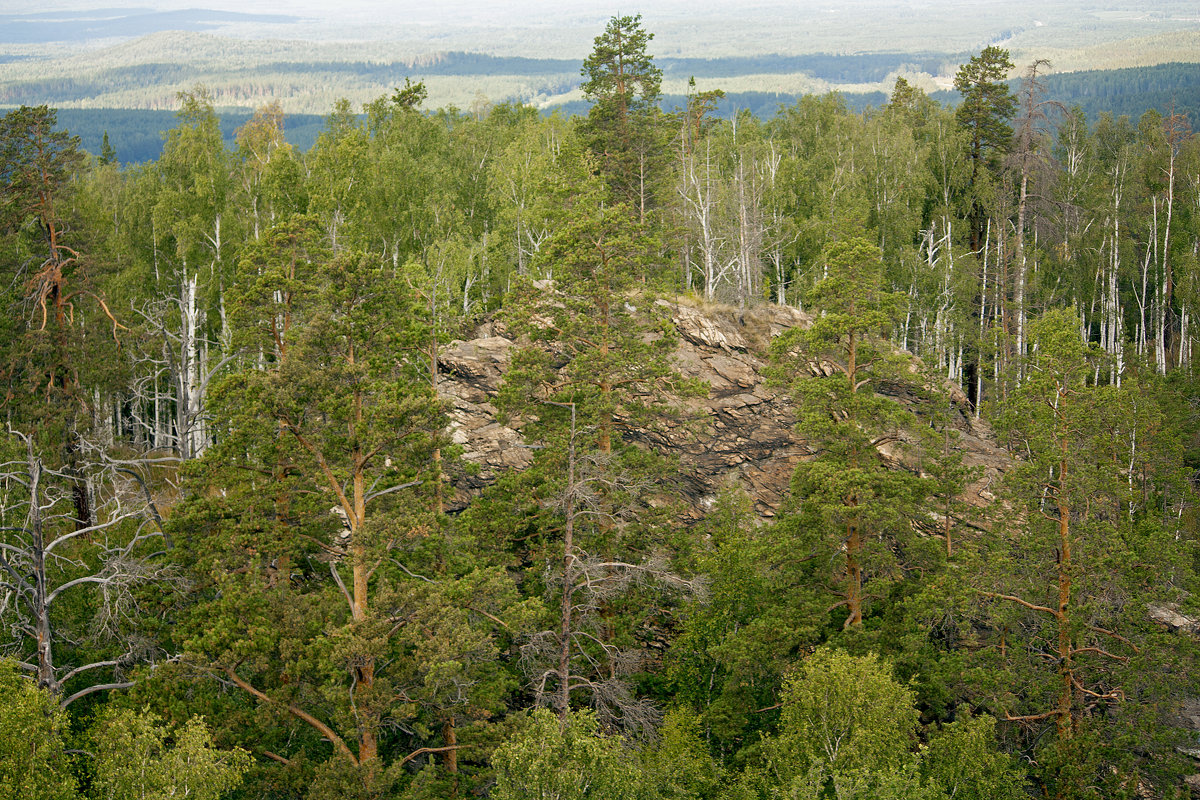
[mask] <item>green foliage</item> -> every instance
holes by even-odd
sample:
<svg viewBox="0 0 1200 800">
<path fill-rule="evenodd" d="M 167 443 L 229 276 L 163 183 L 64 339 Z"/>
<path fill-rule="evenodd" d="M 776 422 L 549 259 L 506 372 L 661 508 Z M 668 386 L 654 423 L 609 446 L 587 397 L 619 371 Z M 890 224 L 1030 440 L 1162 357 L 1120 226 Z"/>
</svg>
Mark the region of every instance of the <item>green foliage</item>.
<svg viewBox="0 0 1200 800">
<path fill-rule="evenodd" d="M 81 237 L 73 234 L 72 185 L 84 162 L 78 138 L 56 129 L 56 112 L 45 106 L 23 106 L 0 117 L 0 233 L 7 245 L 0 259 L 0 276 L 12 288 L 0 298 L 9 301 L 3 312 L 25 322 L 0 344 L 0 376 L 3 380 L 6 403 L 21 408 L 47 443 L 70 450 L 78 444 L 68 444 L 85 425 L 79 420 L 80 374 L 89 372 L 92 365 L 81 327 L 75 325 L 75 305 L 91 310 L 98 304 L 112 318 L 88 277 L 88 258 L 81 250 Z"/>
<path fill-rule="evenodd" d="M 658 713 L 650 703 L 632 692 L 625 679 L 638 657 L 629 648 L 638 644 L 634 619 L 652 620 L 661 614 L 659 592 L 689 588 L 660 555 L 670 522 L 654 484 L 665 471 L 664 460 L 626 441 L 628 431 L 655 427 L 669 412 L 669 389 L 687 393 L 693 382 L 679 380 L 669 361 L 673 330 L 647 296 L 633 291 L 650 246 L 645 232 L 624 206 L 607 206 L 589 181 L 570 199 L 572 218 L 546 243 L 534 268 L 553 264 L 554 282 L 521 281 L 510 296 L 505 320 L 524 341 L 513 352 L 498 399 L 503 412 L 529 419 L 525 434 L 543 447 L 535 458 L 535 474 L 547 483 L 539 489 L 541 500 L 561 512 L 561 570 L 547 580 L 560 614 L 529 646 L 527 668 L 533 671 L 539 699 L 547 696 L 553 675 L 557 710 L 565 714 L 572 691 L 589 697 L 604 722 L 645 734 Z"/>
<path fill-rule="evenodd" d="M 962 101 L 955 112 L 959 123 L 968 130 L 971 138 L 971 153 L 974 160 L 995 169 L 1001 154 L 1006 151 L 1012 136 L 1012 129 L 1008 123 L 1016 110 L 1016 99 L 1005 81 L 1013 67 L 1007 50 L 994 46 L 988 46 L 962 66 L 955 77 L 954 87 L 962 94 Z"/>
<path fill-rule="evenodd" d="M 873 655 L 861 657 L 822 647 L 805 659 L 785 686 L 779 734 L 763 743 L 772 781 L 777 786 L 769 796 L 800 800 L 890 798 L 918 798 L 936 800 L 945 796 L 936 785 L 922 780 L 915 751 L 918 714 L 913 693 L 895 681 L 888 665 Z"/>
<path fill-rule="evenodd" d="M 962 94 L 962 101 L 954 113 L 960 126 L 965 131 L 969 142 L 971 209 L 969 217 L 971 228 L 971 248 L 978 251 L 984 237 L 988 208 L 997 202 L 994 183 L 1004 154 L 1008 151 L 1012 137 L 1012 128 L 1008 123 L 1016 110 L 1016 99 L 1004 80 L 1013 67 L 1008 51 L 995 46 L 988 46 L 960 68 L 955 77 L 954 88 Z"/>
<path fill-rule="evenodd" d="M 510 296 L 508 316 L 517 332 L 561 348 L 568 361 L 562 370 L 552 369 L 549 348 L 528 349 L 519 354 L 514 375 L 506 381 L 500 400 L 513 410 L 526 410 L 543 398 L 581 402 L 584 424 L 595 425 L 601 449 L 613 449 L 613 417 L 619 412 L 641 416 L 648 401 L 673 374 L 667 359 L 672 340 L 668 321 L 658 317 L 653 306 L 635 313 L 631 302 L 647 302 L 633 293 L 636 282 L 646 269 L 651 246 L 644 229 L 631 219 L 626 208 L 606 206 L 594 194 L 581 197 L 573 202 L 572 217 L 543 247 L 535 271 L 545 264 L 555 278 L 550 288 L 525 282 Z"/>
<path fill-rule="evenodd" d="M 571 196 L 589 183 L 592 164 L 582 157 L 583 147 L 576 128 L 557 116 L 544 120 L 525 119 L 515 125 L 510 133 L 511 139 L 491 162 L 487 184 L 490 202 L 496 210 L 496 229 L 489 243 L 495 255 L 507 261 L 511 270 L 522 276 L 530 273 L 535 255 L 550 235 L 564 223 L 569 210 Z M 549 273 L 535 276 L 549 279 Z"/>
<path fill-rule="evenodd" d="M 3 708 L 0 718 L 0 797 L 4 800 L 73 800 L 78 797 L 75 778 L 71 771 L 73 758 L 67 754 L 66 740 L 69 735 L 69 722 L 66 713 L 51 694 L 38 688 L 32 680 L 21 675 L 14 661 L 0 658 L 0 704 Z"/>
<path fill-rule="evenodd" d="M 656 745 L 643 752 L 643 771 L 648 785 L 656 788 L 655 796 L 667 800 L 703 800 L 722 796 L 724 772 L 719 763 L 713 758 L 703 737 L 699 718 L 690 712 L 680 709 L 673 709 L 666 714 L 659 732 L 660 739 Z"/>
<path fill-rule="evenodd" d="M 245 250 L 228 313 L 240 332 L 236 341 L 260 360 L 224 378 L 213 391 L 212 408 L 227 433 L 190 472 L 192 494 L 177 515 L 203 592 L 184 630 L 190 660 L 226 675 L 262 710 L 254 726 L 270 723 L 260 747 L 286 749 L 290 768 L 311 775 L 310 797 L 371 796 L 408 782 L 405 753 L 458 744 L 438 741 L 461 722 L 463 747 L 478 735 L 473 724 L 498 712 L 514 681 L 494 663 L 500 651 L 497 630 L 520 630 L 532 612 L 521 605 L 502 567 L 475 559 L 472 542 L 435 508 L 442 484 L 434 453 L 453 455 L 442 434 L 446 422 L 429 380 L 427 316 L 411 285 L 387 263 L 357 251 L 330 253 L 318 219 L 298 217 L 283 220 Z M 464 785 L 471 785 L 478 769 L 463 770 Z M 448 781 L 443 769 L 433 780 Z"/>
<path fill-rule="evenodd" d="M 75 783 L 106 797 L 177 795 L 336 798 L 492 796 L 754 798 L 1128 797 L 1140 787 L 1179 794 L 1189 737 L 1174 715 L 1200 674 L 1189 629 L 1197 615 L 1194 384 L 1200 146 L 1176 114 L 1064 119 L 1044 178 L 1024 196 L 1002 164 L 1012 112 L 1006 52 L 990 47 L 961 68 L 956 112 L 925 96 L 907 69 L 886 107 L 863 114 L 839 94 L 803 98 L 767 121 L 717 118 L 739 100 L 713 87 L 722 64 L 652 59 L 639 17 L 613 18 L 584 66 L 592 113 L 578 121 L 468 95 L 469 109 L 420 110 L 446 86 L 430 80 L 499 61 L 450 54 L 403 77 L 381 64 L 342 65 L 390 88 L 334 104 L 317 145 L 303 156 L 287 143 L 281 105 L 232 120 L 216 115 L 228 87 L 188 91 L 160 159 L 135 169 L 84 159 L 48 109 L 20 109 L 3 117 L 0 406 L 13 431 L 39 431 L 33 458 L 14 435 L 0 444 L 0 601 L 10 652 L 42 665 L 40 678 L 98 724 L 78 747 L 96 759 L 66 757 L 63 715 L 12 676 L 3 744 L 24 771 L 0 783 L 10 794 L 76 797 Z M 746 446 L 675 464 L 666 448 L 702 424 L 747 437 Z M 795 60 L 830 77 L 882 77 L 905 62 L 880 54 Z M 499 409 L 501 460 L 529 463 L 509 472 L 472 450 L 475 414 Z M 481 379 L 457 354 L 485 335 L 512 342 Z M 659 112 L 663 75 L 692 83 L 676 117 Z M 800 442 L 754 427 L 755 415 L 791 413 Z M 777 395 L 742 371 L 773 347 Z M 723 378 L 712 390 L 682 377 L 698 357 Z M 532 69 L 567 92 L 569 64 L 507 64 Z M 684 332 L 702 351 L 680 348 L 669 314 L 697 322 Z M 679 504 L 714 485 L 720 471 L 731 485 L 687 510 Z M 189 578 L 184 593 L 144 583 L 167 574 Z M 782 68 L 782 58 L 738 61 L 737 69 Z M 30 505 L 38 463 L 49 497 Z M 780 504 L 782 458 L 797 466 Z M 161 548 L 149 499 L 172 536 Z M 57 543 L 37 565 L 35 536 Z M 667 289 L 705 294 L 660 303 Z"/>
<path fill-rule="evenodd" d="M 324 129 L 305 159 L 309 174 L 309 211 L 321 217 L 328 233 L 330 246 L 336 251 L 342 245 L 343 238 L 354 242 L 351 233 L 342 231 L 348 220 L 351 225 L 350 231 L 363 221 L 365 200 L 363 196 L 364 182 L 359 176 L 364 175 L 369 141 L 368 136 L 359 119 L 352 113 L 349 101 L 342 99 L 337 102 L 327 119 Z"/>
<path fill-rule="evenodd" d="M 779 736 L 771 741 L 768 750 L 771 767 L 786 786 L 794 777 L 808 775 L 814 770 L 829 776 L 872 770 L 882 772 L 898 769 L 914 758 L 918 716 L 912 692 L 892 678 L 890 666 L 873 655 L 857 657 L 841 651 L 822 647 L 804 660 L 785 684 Z"/>
<path fill-rule="evenodd" d="M 784 151 L 792 157 L 779 165 L 781 201 L 798 229 L 797 254 L 806 273 L 799 283 L 800 292 L 805 292 L 823 276 L 820 254 L 826 244 L 836 239 L 861 236 L 869 208 L 869 202 L 860 179 L 840 166 L 845 163 L 858 163 L 862 151 L 860 118 L 850 112 L 843 97 L 835 93 L 803 96 L 795 105 L 784 108 L 766 126 L 771 138 L 787 145 Z"/>
<path fill-rule="evenodd" d="M 817 625 L 796 600 L 790 572 L 782 568 L 795 557 L 793 544 L 770 530 L 757 529 L 750 496 L 733 490 L 723 493 L 698 528 L 702 538 L 710 541 L 710 548 L 699 557 L 695 570 L 708 576 L 709 586 L 706 602 L 693 604 L 672 647 L 668 670 L 675 701 L 687 703 L 700 714 L 706 735 L 721 748 L 733 750 L 754 739 L 758 731 L 769 730 L 776 718 L 769 713 L 797 648 L 818 639 Z"/>
<path fill-rule="evenodd" d="M 659 127 L 658 103 L 662 74 L 646 49 L 654 36 L 642 28 L 641 15 L 612 17 L 602 34 L 595 38 L 593 50 L 585 60 L 581 72 L 585 78 L 581 87 L 586 97 L 594 102 L 584 128 L 584 134 L 616 202 L 626 204 L 644 219 L 646 211 L 655 204 L 654 191 L 664 159 L 664 143 Z"/>
<path fill-rule="evenodd" d="M 56 111 L 43 105 L 36 107 L 23 106 L 5 114 L 0 120 L 0 217 L 3 228 L 22 227 L 31 216 L 44 228 L 59 224 L 51 198 L 82 165 L 83 156 L 78 139 L 65 131 L 56 130 Z"/>
<path fill-rule="evenodd" d="M 218 227 L 232 190 L 230 154 L 225 148 L 210 96 L 202 86 L 180 94 L 179 125 L 168 132 L 162 158 L 156 163 L 163 183 L 155 207 L 155 223 L 164 242 L 160 247 L 173 252 L 181 269 L 193 271 L 221 260 L 225 254 L 223 244 L 229 241 L 228 235 L 222 236 Z M 174 244 L 168 250 L 167 242 Z"/>
<path fill-rule="evenodd" d="M 1157 645 L 1159 633 L 1147 624 L 1150 605 L 1178 603 L 1173 587 L 1190 583 L 1190 566 L 1166 540 L 1171 537 L 1150 497 L 1176 491 L 1175 456 L 1166 455 L 1176 437 L 1163 434 L 1165 421 L 1147 383 L 1138 388 L 1094 385 L 1094 349 L 1080 341 L 1078 316 L 1070 310 L 1047 311 L 1030 329 L 1037 350 L 1024 384 L 1016 392 L 1003 419 L 1005 432 L 1025 456 L 1007 476 L 1012 499 L 1026 519 L 1008 523 L 1022 535 L 993 538 L 986 546 L 992 565 L 989 584 L 978 591 L 992 600 L 991 635 L 1008 637 L 1008 653 L 983 659 L 994 671 L 989 692 L 995 707 L 1036 727 L 1054 725 L 1054 738 L 1040 744 L 1035 780 L 1066 797 L 1096 797 L 1096 786 L 1111 780 L 1127 783 L 1134 775 L 1173 770 L 1167 758 L 1157 765 L 1134 756 L 1125 743 L 1138 735 L 1135 708 L 1152 706 L 1165 688 L 1158 670 L 1177 671 L 1169 663 L 1188 656 L 1190 649 Z M 1158 574 L 1171 576 L 1166 582 L 1146 581 L 1140 566 L 1148 557 L 1160 565 Z M 1056 657 L 1048 664 L 1032 641 L 1045 641 Z M 1146 656 L 1152 650 L 1159 652 L 1153 667 Z M 1125 710 L 1128 697 L 1142 698 Z"/>
<path fill-rule="evenodd" d="M 654 37 L 641 26 L 641 15 L 611 18 L 603 34 L 596 37 L 591 54 L 584 60 L 581 72 L 586 79 L 581 88 L 589 98 L 607 107 L 601 113 L 620 119 L 625 116 L 645 111 L 653 106 L 659 96 L 662 73 L 653 63 L 653 57 L 646 52 L 649 43 Z"/>
<path fill-rule="evenodd" d="M 307 199 L 302 180 L 300 162 L 293 147 L 284 140 L 284 116 L 277 101 L 260 109 L 237 131 L 236 140 L 241 161 L 239 172 L 240 191 L 248 196 L 240 202 L 249 204 L 253 214 L 253 237 L 257 239 L 265 220 L 273 220 L 298 212 L 307 206 Z"/>
<path fill-rule="evenodd" d="M 899 576 L 904 558 L 917 556 L 906 541 L 930 487 L 919 477 L 886 467 L 878 450 L 882 444 L 903 442 L 903 430 L 916 431 L 916 420 L 900 405 L 876 392 L 881 383 L 911 384 L 916 376 L 884 338 L 898 314 L 898 296 L 883 289 L 879 249 L 859 238 L 832 243 L 823 254 L 827 275 L 810 292 L 810 301 L 825 311 L 808 330 L 792 330 L 774 342 L 774 353 L 801 404 L 800 432 L 814 447 L 816 457 L 798 466 L 793 481 L 793 506 L 801 548 L 833 566 L 829 588 L 848 611 L 845 627 L 860 627 L 873 599 L 882 599 Z"/>
<path fill-rule="evenodd" d="M 491 795 L 498 800 L 584 800 L 591 798 L 633 800 L 644 796 L 641 775 L 631 771 L 627 746 L 620 737 L 603 734 L 594 715 L 587 711 L 572 712 L 565 726 L 555 715 L 541 708 L 532 712 L 526 725 L 495 752 L 492 761 L 496 774 L 496 785 Z"/>
<path fill-rule="evenodd" d="M 941 788 L 947 797 L 965 800 L 1015 800 L 1027 796 L 1024 773 L 1011 756 L 999 750 L 996 738 L 996 720 L 989 715 L 971 716 L 966 706 L 958 708 L 956 721 L 941 727 L 930 739 L 922 754 L 921 772 L 929 780 Z"/>
<path fill-rule="evenodd" d="M 180 796 L 202 800 L 217 800 L 238 788 L 250 762 L 250 755 L 241 750 L 221 751 L 214 747 L 209 729 L 201 718 L 195 717 L 175 729 L 162 723 L 158 717 L 149 711 L 118 710 L 103 714 L 89 732 L 93 774 L 93 795 L 99 800 L 163 800 Z"/>
</svg>

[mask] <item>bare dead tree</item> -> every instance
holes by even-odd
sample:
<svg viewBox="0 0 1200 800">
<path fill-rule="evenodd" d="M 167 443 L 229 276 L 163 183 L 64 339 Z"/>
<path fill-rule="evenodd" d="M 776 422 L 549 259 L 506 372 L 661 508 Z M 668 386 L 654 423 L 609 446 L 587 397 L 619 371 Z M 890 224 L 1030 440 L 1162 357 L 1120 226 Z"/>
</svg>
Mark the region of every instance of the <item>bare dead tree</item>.
<svg viewBox="0 0 1200 800">
<path fill-rule="evenodd" d="M 708 300 L 714 299 L 719 288 L 727 279 L 736 262 L 729 252 L 729 238 L 720 225 L 720 196 L 723 188 L 710 141 L 705 141 L 702 156 L 684 140 L 685 146 L 681 148 L 681 168 L 680 183 L 677 190 L 683 202 L 684 216 L 690 235 L 690 242 L 698 258 L 697 265 L 702 283 L 703 297 Z M 691 254 L 689 250 L 686 284 L 691 289 Z"/>
<path fill-rule="evenodd" d="M 762 257 L 766 235 L 763 207 L 763 184 L 756 162 L 756 148 L 746 148 L 738 142 L 738 127 L 735 119 L 733 127 L 733 144 L 737 152 L 732 179 L 734 215 L 734 242 L 735 284 L 740 316 L 744 316 L 748 305 L 760 293 L 762 274 Z"/>
<path fill-rule="evenodd" d="M 197 302 L 197 278 L 184 275 L 179 279 L 179 297 L 162 297 L 134 310 L 142 319 L 151 345 L 138 359 L 142 377 L 135 382 L 132 403 L 152 409 L 153 421 L 145 423 L 147 440 L 156 448 L 172 447 L 183 461 L 199 456 L 211 441 L 205 404 L 208 389 L 212 380 L 241 353 L 235 350 L 215 359 L 210 354 L 219 351 L 219 343 L 203 335 L 205 313 Z"/>
<path fill-rule="evenodd" d="M 178 582 L 171 567 L 160 560 L 166 542 L 160 518 L 144 479 L 126 464 L 88 460 L 84 468 L 98 492 L 91 525 L 77 525 L 73 493 L 77 475 L 47 467 L 32 436 L 9 428 L 10 442 L 16 446 L 13 459 L 0 464 L 0 622 L 12 638 L 0 648 L 12 653 L 39 686 L 58 696 L 63 707 L 94 692 L 133 686 L 125 671 L 148 658 L 153 648 L 138 633 L 139 608 L 135 588 L 151 582 Z M 90 654 L 61 664 L 55 651 L 60 645 L 73 654 Z M 77 613 L 79 595 L 92 592 L 86 616 Z M 86 679 L 105 674 L 108 679 L 90 683 Z"/>
<path fill-rule="evenodd" d="M 602 617 L 605 606 L 637 587 L 656 587 L 677 594 L 700 594 L 704 589 L 701 579 L 686 580 L 671 571 L 665 558 L 657 554 L 636 562 L 596 556 L 580 546 L 575 537 L 581 526 L 599 523 L 616 526 L 636 511 L 636 499 L 649 489 L 649 480 L 613 469 L 612 454 L 600 451 L 580 454 L 576 404 L 541 401 L 570 411 L 566 485 L 553 502 L 563 519 L 563 556 L 560 564 L 547 563 L 546 585 L 560 594 L 557 628 L 534 633 L 521 648 L 521 659 L 532 680 L 538 703 L 553 707 L 565 727 L 568 723 L 572 695 L 586 695 L 602 723 L 632 735 L 652 735 L 661 715 L 648 699 L 636 697 L 624 678 L 639 668 L 641 652 L 616 646 L 605 634 Z M 613 502 L 616 497 L 629 498 L 627 503 Z"/>
</svg>

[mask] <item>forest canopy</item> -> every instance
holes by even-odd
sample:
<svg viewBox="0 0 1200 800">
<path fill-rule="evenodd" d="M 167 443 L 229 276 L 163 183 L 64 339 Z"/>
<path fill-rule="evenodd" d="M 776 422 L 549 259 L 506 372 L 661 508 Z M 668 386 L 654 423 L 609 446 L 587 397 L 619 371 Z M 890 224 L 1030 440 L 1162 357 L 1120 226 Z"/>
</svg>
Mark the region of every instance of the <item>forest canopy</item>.
<svg viewBox="0 0 1200 800">
<path fill-rule="evenodd" d="M 305 149 L 294 145 L 277 103 L 238 120 L 231 141 L 204 86 L 183 93 L 158 156 L 123 165 L 112 136 L 91 155 L 48 106 L 23 106 L 0 117 L 0 394 L 6 427 L 0 435 L 0 797 L 407 798 L 1186 798 L 1196 767 L 1197 503 L 1200 386 L 1194 354 L 1200 287 L 1200 140 L 1183 108 L 1096 114 L 1055 101 L 1046 62 L 1013 65 L 1007 50 L 990 45 L 962 65 L 953 106 L 898 78 L 884 104 L 857 112 L 838 94 L 801 97 L 769 117 L 718 114 L 725 93 L 692 84 L 673 112 L 661 102 L 663 70 L 640 16 L 613 17 L 579 70 L 591 107 L 571 118 L 512 103 L 426 111 L 427 86 L 411 80 L 359 108 L 339 100 Z"/>
</svg>

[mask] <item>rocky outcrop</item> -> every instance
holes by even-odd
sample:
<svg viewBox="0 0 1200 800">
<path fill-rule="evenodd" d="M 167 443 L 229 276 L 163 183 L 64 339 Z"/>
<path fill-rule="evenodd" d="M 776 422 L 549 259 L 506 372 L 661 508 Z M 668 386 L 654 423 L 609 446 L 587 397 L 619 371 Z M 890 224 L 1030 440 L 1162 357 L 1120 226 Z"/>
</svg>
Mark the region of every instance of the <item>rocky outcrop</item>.
<svg viewBox="0 0 1200 800">
<path fill-rule="evenodd" d="M 788 329 L 808 326 L 812 320 L 798 309 L 766 305 L 739 314 L 732 308 L 704 308 L 659 300 L 659 304 L 673 321 L 678 335 L 675 356 L 676 367 L 684 377 L 703 379 L 709 387 L 705 397 L 676 399 L 684 413 L 654 429 L 626 428 L 626 438 L 677 456 L 679 468 L 673 489 L 686 497 L 692 519 L 699 518 L 724 486 L 738 484 L 751 495 L 761 516 L 773 516 L 780 508 L 796 465 L 811 453 L 796 431 L 792 400 L 765 378 L 769 341 Z M 516 424 L 500 423 L 494 403 L 514 343 L 492 322 L 481 327 L 472 340 L 452 342 L 440 351 L 440 391 L 450 407 L 452 440 L 463 448 L 463 458 L 477 468 L 455 479 L 456 505 L 465 506 L 470 496 L 506 470 L 523 468 L 533 457 Z M 974 420 L 960 391 L 956 423 L 966 465 L 979 468 L 978 478 L 965 494 L 965 501 L 982 507 L 992 500 L 990 489 L 1007 464 L 1004 452 L 994 444 L 990 431 Z M 914 468 L 899 449 L 884 454 L 900 468 Z"/>
<path fill-rule="evenodd" d="M 1168 605 L 1149 605 L 1147 610 L 1151 619 L 1172 631 L 1182 634 L 1197 635 L 1200 631 L 1200 619 L 1182 613 L 1177 605 L 1170 604 Z M 1196 707 L 1196 729 L 1200 731 L 1200 701 Z"/>
<path fill-rule="evenodd" d="M 456 479 L 457 504 L 461 507 L 467 502 L 472 492 L 492 482 L 502 470 L 526 468 L 533 456 L 516 429 L 503 424 L 498 419 L 498 410 L 492 403 L 502 381 L 513 341 L 493 333 L 490 325 L 480 330 L 478 338 L 468 341 L 455 341 L 439 351 L 439 368 L 442 373 L 438 391 L 449 406 L 450 425 L 452 442 L 463 448 L 463 459 L 478 467 L 478 471 L 464 473 Z"/>
</svg>

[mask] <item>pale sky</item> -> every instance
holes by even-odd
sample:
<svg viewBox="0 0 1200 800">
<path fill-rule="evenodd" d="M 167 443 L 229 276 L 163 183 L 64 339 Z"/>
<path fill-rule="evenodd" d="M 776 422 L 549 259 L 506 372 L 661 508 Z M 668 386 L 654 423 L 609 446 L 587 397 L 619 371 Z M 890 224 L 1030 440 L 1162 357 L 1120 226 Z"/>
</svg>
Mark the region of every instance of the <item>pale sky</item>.
<svg viewBox="0 0 1200 800">
<path fill-rule="evenodd" d="M 5 0 L 0 0 L 0 14 L 45 15 L 101 9 L 141 8 L 150 11 L 205 9 L 255 14 L 283 14 L 301 18 L 287 24 L 237 23 L 207 29 L 212 33 L 246 39 L 400 43 L 434 51 L 461 50 L 538 58 L 581 58 L 591 49 L 592 41 L 613 15 L 642 13 L 645 28 L 656 35 L 651 51 L 660 56 L 724 57 L 770 53 L 917 51 L 968 52 L 998 41 L 1035 50 L 1063 46 L 1103 45 L 1106 41 L 1200 28 L 1194 0 L 744 0 L 392 0 Z"/>
</svg>

